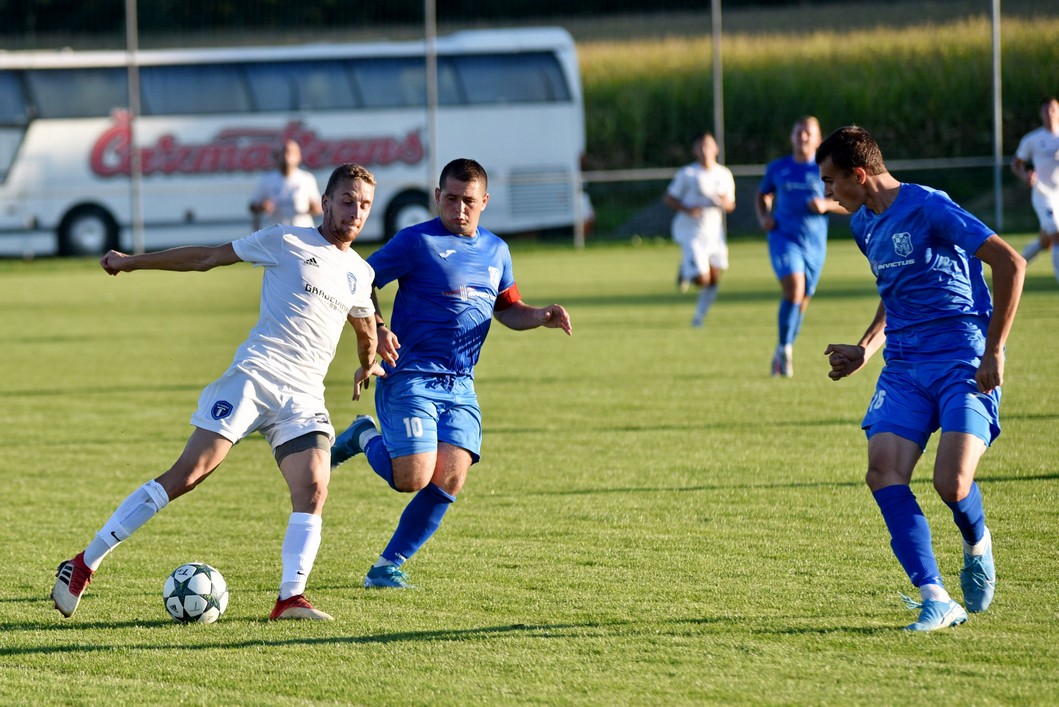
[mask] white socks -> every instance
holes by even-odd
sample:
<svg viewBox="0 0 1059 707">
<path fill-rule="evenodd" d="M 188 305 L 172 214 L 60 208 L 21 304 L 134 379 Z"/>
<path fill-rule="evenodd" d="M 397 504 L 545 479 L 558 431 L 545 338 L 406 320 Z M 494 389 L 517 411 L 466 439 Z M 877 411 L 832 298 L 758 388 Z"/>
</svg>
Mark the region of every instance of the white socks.
<svg viewBox="0 0 1059 707">
<path fill-rule="evenodd" d="M 1039 239 L 1036 238 L 1025 246 L 1021 254 L 1024 259 L 1028 262 L 1038 255 L 1042 249 Z"/>
<path fill-rule="evenodd" d="M 103 559 L 117 546 L 168 504 L 169 499 L 164 489 L 152 479 L 137 489 L 124 500 L 84 551 L 84 560 L 87 566 L 94 571 L 98 568 Z"/>
<path fill-rule="evenodd" d="M 982 539 L 977 543 L 973 545 L 968 544 L 966 541 L 963 541 L 963 547 L 965 554 L 973 557 L 984 555 L 991 545 L 991 534 L 988 528 L 986 528 Z"/>
<path fill-rule="evenodd" d="M 289 517 L 288 526 L 282 547 L 282 574 L 279 597 L 282 600 L 304 593 L 307 581 L 321 543 L 322 529 L 322 517 L 314 514 L 293 512 Z"/>
<path fill-rule="evenodd" d="M 926 584 L 919 587 L 920 596 L 923 601 L 930 600 L 950 602 L 951 597 L 943 587 L 937 584 Z"/>
</svg>

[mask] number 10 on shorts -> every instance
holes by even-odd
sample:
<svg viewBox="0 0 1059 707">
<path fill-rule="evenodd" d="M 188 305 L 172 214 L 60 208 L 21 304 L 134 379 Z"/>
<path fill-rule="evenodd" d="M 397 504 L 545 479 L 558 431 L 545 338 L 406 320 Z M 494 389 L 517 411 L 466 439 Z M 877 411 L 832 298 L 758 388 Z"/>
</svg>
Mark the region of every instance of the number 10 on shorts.
<svg viewBox="0 0 1059 707">
<path fill-rule="evenodd" d="M 406 417 L 402 419 L 405 429 L 406 437 L 411 438 L 421 438 L 423 435 L 423 427 L 421 418 L 410 417 L 412 418 Z"/>
</svg>

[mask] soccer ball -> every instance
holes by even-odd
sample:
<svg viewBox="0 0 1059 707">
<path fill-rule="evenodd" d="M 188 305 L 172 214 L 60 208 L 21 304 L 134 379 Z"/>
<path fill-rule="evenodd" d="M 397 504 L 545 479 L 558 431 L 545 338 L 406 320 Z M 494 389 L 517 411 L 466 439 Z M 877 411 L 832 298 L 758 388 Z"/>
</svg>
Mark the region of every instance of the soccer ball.
<svg viewBox="0 0 1059 707">
<path fill-rule="evenodd" d="M 182 565 L 174 570 L 165 581 L 162 594 L 168 614 L 176 621 L 183 623 L 213 623 L 223 614 L 227 606 L 229 596 L 226 582 L 220 572 L 208 564 L 197 562 Z"/>
</svg>

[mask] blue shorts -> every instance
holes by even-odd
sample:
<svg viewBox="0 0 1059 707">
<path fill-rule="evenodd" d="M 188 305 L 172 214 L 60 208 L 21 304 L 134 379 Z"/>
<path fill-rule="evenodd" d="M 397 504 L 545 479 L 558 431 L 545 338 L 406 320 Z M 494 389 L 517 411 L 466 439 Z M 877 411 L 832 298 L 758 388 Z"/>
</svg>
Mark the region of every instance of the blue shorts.
<svg viewBox="0 0 1059 707">
<path fill-rule="evenodd" d="M 771 264 L 778 280 L 797 272 L 805 275 L 805 295 L 811 298 L 814 294 L 821 276 L 826 256 L 826 242 L 822 245 L 814 245 L 810 247 L 789 238 L 777 231 L 768 233 L 768 245 Z"/>
<path fill-rule="evenodd" d="M 887 362 L 881 373 L 873 396 L 862 424 L 868 438 L 880 432 L 889 432 L 917 443 L 924 451 L 931 434 L 936 430 L 960 432 L 976 436 L 989 446 L 1000 433 L 999 410 L 1001 391 L 997 389 L 988 394 L 979 393 L 975 379 L 978 363 L 961 360 L 949 360 L 911 362 L 906 360 Z"/>
<path fill-rule="evenodd" d="M 468 450 L 472 457 L 472 463 L 479 461 L 482 438 L 482 419 L 472 379 L 468 376 L 439 375 L 405 373 L 377 379 L 375 399 L 381 431 L 391 458 L 436 451 L 440 441 Z"/>
</svg>

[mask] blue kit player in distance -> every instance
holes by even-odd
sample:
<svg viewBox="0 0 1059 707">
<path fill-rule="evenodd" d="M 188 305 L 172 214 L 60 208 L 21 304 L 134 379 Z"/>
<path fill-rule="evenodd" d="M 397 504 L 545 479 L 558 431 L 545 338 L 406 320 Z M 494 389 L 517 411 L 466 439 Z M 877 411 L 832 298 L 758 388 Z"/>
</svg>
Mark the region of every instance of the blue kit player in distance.
<svg viewBox="0 0 1059 707">
<path fill-rule="evenodd" d="M 782 296 L 778 314 L 778 343 L 772 359 L 770 371 L 773 376 L 791 377 L 793 373 L 793 345 L 798 335 L 809 301 L 815 293 L 826 258 L 828 213 L 848 213 L 835 202 L 826 198 L 814 155 L 821 138 L 820 125 L 816 117 L 806 115 L 794 123 L 790 136 L 792 154 L 768 163 L 754 203 L 760 227 L 767 233 L 770 261 L 781 286 Z"/>
<path fill-rule="evenodd" d="M 558 328 L 571 335 L 570 316 L 562 306 L 533 307 L 523 302 L 513 277 L 510 251 L 504 241 L 478 224 L 489 199 L 487 173 L 477 161 L 459 158 L 444 166 L 435 195 L 440 217 L 402 230 L 369 258 L 377 289 L 398 282 L 390 327 L 385 326 L 377 309 L 379 349 L 386 375 L 377 381 L 376 404 L 382 434 L 369 416 L 358 416 L 332 447 L 332 467 L 363 451 L 372 469 L 396 491 L 416 494 L 406 507 L 391 540 L 365 578 L 364 587 L 411 588 L 408 577 L 400 568 L 434 533 L 465 482 L 470 466 L 480 459 L 482 421 L 472 374 L 493 318 L 511 329 Z"/>
<path fill-rule="evenodd" d="M 853 213 L 851 224 L 856 242 L 869 260 L 881 298 L 876 316 L 857 344 L 831 344 L 827 348 L 833 381 L 854 374 L 885 343 L 885 363 L 862 425 L 868 438 L 868 483 L 891 535 L 891 547 L 922 599 L 918 602 L 906 597 L 910 608 L 919 610 L 918 620 L 905 628 L 915 631 L 929 631 L 965 622 L 968 612 L 946 593 L 932 547 L 930 527 L 910 487 L 913 470 L 934 430 L 941 429 L 933 476 L 934 489 L 949 508 L 963 539 L 962 592 L 967 611 L 984 612 L 992 602 L 996 579 L 990 530 L 986 527 L 981 493 L 973 477 L 982 454 L 1000 433 L 999 411 L 1005 359 L 1004 348 L 1018 306 L 1025 273 L 1025 261 L 1009 244 L 939 191 L 918 185 L 901 183 L 887 171 L 877 142 L 859 126 L 841 127 L 824 140 L 815 154 L 828 195 Z M 990 265 L 993 284 L 992 302 L 981 262 Z"/>
</svg>

